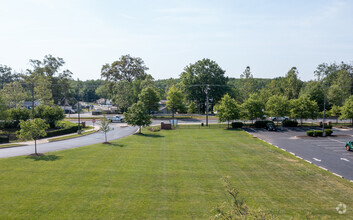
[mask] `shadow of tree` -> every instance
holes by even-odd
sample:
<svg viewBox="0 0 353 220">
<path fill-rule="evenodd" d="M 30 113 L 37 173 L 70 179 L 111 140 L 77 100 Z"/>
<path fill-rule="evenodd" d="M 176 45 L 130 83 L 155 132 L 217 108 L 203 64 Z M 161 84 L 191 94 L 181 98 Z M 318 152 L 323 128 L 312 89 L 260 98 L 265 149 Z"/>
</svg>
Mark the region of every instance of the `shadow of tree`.
<svg viewBox="0 0 353 220">
<path fill-rule="evenodd" d="M 33 159 L 35 161 L 54 161 L 58 160 L 62 158 L 62 156 L 52 155 L 37 155 L 39 156 L 33 155 L 29 155 L 31 156 L 27 156 L 26 159 Z"/>
<path fill-rule="evenodd" d="M 163 135 L 155 134 L 146 134 L 142 133 L 140 134 L 138 133 L 133 135 L 148 137 L 156 138 L 165 137 Z"/>
<path fill-rule="evenodd" d="M 108 145 L 111 145 L 109 146 L 122 147 L 126 147 L 126 145 L 117 143 L 112 143 Z"/>
</svg>

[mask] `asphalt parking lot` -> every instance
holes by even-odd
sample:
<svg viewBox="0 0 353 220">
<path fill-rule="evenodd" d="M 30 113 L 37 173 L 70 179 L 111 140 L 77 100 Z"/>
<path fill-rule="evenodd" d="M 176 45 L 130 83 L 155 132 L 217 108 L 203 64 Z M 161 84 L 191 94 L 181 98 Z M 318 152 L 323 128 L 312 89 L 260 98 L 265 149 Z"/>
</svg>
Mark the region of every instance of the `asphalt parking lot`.
<svg viewBox="0 0 353 220">
<path fill-rule="evenodd" d="M 351 129 L 347 130 L 341 129 L 333 129 L 333 136 L 329 137 L 307 137 L 305 131 L 311 128 L 298 128 L 285 129 L 282 131 L 268 131 L 264 129 L 258 129 L 246 128 L 244 129 L 256 137 L 266 141 L 298 156 L 330 171 L 339 175 L 340 175 L 349 180 L 353 180 L 353 151 L 346 151 L 345 146 L 346 141 L 353 140 L 353 132 Z"/>
</svg>

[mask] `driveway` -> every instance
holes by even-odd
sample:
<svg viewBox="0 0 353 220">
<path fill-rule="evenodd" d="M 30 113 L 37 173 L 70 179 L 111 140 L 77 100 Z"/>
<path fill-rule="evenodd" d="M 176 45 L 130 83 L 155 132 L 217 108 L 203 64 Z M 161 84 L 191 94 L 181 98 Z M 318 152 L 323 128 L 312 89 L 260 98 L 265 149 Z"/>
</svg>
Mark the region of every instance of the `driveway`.
<svg viewBox="0 0 353 220">
<path fill-rule="evenodd" d="M 55 142 L 44 143 L 42 144 L 37 144 L 37 148 L 39 153 L 44 153 L 48 152 L 68 149 L 80 147 L 93 144 L 101 143 L 105 141 L 104 137 L 104 133 L 98 132 L 78 138 L 69 139 Z M 136 132 L 138 128 L 134 127 L 127 126 L 123 123 L 121 123 L 111 125 L 111 127 L 115 129 L 107 133 L 108 141 L 118 139 L 132 134 Z M 34 152 L 34 145 L 28 145 L 26 146 L 0 149 L 0 158 L 12 157 L 15 156 L 28 155 Z"/>
<path fill-rule="evenodd" d="M 316 165 L 327 169 L 332 172 L 340 175 L 349 180 L 353 180 L 353 151 L 346 151 L 345 146 L 346 141 L 353 140 L 353 130 L 333 129 L 333 136 L 329 137 L 307 137 L 305 131 L 308 129 L 294 128 L 290 129 L 285 129 L 284 131 L 270 132 L 264 129 L 244 129 L 254 136 L 266 141 L 286 150 L 286 151 L 291 152 L 300 157 L 311 162 Z"/>
</svg>

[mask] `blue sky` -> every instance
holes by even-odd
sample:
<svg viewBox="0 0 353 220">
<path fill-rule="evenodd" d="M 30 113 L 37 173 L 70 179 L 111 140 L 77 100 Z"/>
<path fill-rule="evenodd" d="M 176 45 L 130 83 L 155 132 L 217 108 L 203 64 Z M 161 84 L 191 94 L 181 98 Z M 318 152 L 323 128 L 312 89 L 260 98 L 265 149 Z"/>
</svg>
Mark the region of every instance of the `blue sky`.
<svg viewBox="0 0 353 220">
<path fill-rule="evenodd" d="M 63 0 L 59 1 L 43 0 L 0 0 L 0 23 L 1 27 L 0 42 L 0 64 L 9 66 L 18 71 L 24 71 L 29 67 L 28 59 L 41 59 L 47 54 L 64 58 L 66 62 L 65 68 L 69 69 L 74 73 L 74 77 L 83 80 L 100 78 L 100 70 L 103 64 L 118 60 L 121 55 L 129 54 L 136 57 L 141 57 L 150 69 L 148 73 L 156 79 L 174 78 L 179 77 L 185 66 L 203 58 L 209 58 L 216 61 L 226 72 L 226 76 L 238 78 L 248 65 L 256 78 L 272 78 L 285 75 L 291 67 L 296 66 L 299 71 L 299 76 L 303 81 L 315 78 L 313 72 L 321 62 L 353 62 L 353 0 L 326 0 L 294 1 L 286 0 L 210 1 L 187 0 L 169 1 L 152 0 L 138 1 L 134 0 L 124 1 Z"/>
</svg>

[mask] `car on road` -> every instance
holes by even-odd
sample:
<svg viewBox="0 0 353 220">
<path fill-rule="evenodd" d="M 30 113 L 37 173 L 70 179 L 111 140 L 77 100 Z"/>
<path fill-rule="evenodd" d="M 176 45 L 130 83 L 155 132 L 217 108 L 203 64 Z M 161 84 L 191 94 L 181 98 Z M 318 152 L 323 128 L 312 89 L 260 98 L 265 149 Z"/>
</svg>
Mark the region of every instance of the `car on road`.
<svg viewBox="0 0 353 220">
<path fill-rule="evenodd" d="M 267 123 L 266 125 L 266 129 L 269 131 L 277 131 L 277 130 L 276 126 L 272 123 Z"/>
<path fill-rule="evenodd" d="M 106 118 L 112 122 L 112 123 L 119 122 L 123 122 L 123 116 L 116 115 L 112 117 L 107 116 L 109 117 Z"/>
<path fill-rule="evenodd" d="M 346 142 L 346 150 L 349 151 L 353 150 L 353 141 L 350 141 Z"/>
<path fill-rule="evenodd" d="M 289 120 L 289 117 L 287 116 L 283 116 L 285 117 L 269 117 L 269 120 L 276 121 L 282 121 Z"/>
</svg>

